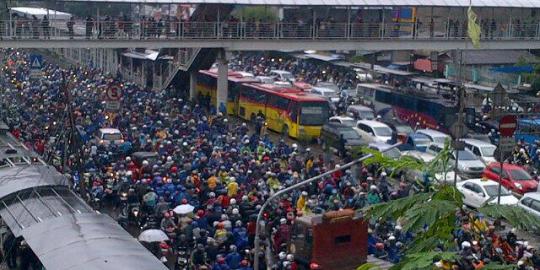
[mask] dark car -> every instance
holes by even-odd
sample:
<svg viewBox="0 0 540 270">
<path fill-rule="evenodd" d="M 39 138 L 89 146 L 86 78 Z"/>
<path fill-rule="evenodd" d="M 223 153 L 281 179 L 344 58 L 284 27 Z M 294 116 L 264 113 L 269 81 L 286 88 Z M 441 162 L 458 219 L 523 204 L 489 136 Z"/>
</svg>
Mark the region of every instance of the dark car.
<svg viewBox="0 0 540 270">
<path fill-rule="evenodd" d="M 326 123 L 322 128 L 321 133 L 321 137 L 323 149 L 329 148 L 335 151 L 341 152 L 340 151 L 342 147 L 341 142 L 341 137 L 343 136 L 345 150 L 350 152 L 353 156 L 357 155 L 360 151 L 362 146 L 366 146 L 370 143 L 361 138 L 355 130 L 351 127 L 345 125 L 334 123 Z"/>
<path fill-rule="evenodd" d="M 396 135 L 398 140 L 403 143 L 405 142 L 408 136 L 408 134 L 415 132 L 414 131 L 409 125 L 401 123 L 397 121 L 393 120 L 383 120 L 382 122 L 388 125 Z"/>
<path fill-rule="evenodd" d="M 148 161 L 149 164 L 153 164 L 157 163 L 159 156 L 160 155 L 156 152 L 136 152 L 132 154 L 132 159 L 137 166 L 142 166 L 142 162 L 145 160 Z"/>
</svg>

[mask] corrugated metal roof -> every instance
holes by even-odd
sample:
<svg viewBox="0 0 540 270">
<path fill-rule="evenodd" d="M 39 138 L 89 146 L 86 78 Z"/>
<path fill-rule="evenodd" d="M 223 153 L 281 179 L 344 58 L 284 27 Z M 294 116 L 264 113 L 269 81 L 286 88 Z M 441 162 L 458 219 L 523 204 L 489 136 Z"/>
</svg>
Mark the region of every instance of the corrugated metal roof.
<svg viewBox="0 0 540 270">
<path fill-rule="evenodd" d="M 530 63 L 539 63 L 540 61 L 533 55 L 527 51 L 523 50 L 505 50 L 502 52 L 499 50 L 470 50 L 468 51 L 463 51 L 463 62 L 467 65 L 492 65 L 513 64 L 517 63 L 522 58 Z"/>
<path fill-rule="evenodd" d="M 52 167 L 44 165 L 37 165 L 27 166 L 23 165 L 9 168 L 2 168 L 0 175 L 0 186 L 2 187 L 0 190 L 0 199 L 19 191 L 31 188 L 43 186 L 67 186 L 69 181 Z"/>
<path fill-rule="evenodd" d="M 67 215 L 50 219 L 32 226 L 22 231 L 23 237 L 41 261 L 46 269 L 55 270 L 167 270 L 166 266 L 144 248 L 139 242 L 124 230 L 111 218 L 105 214 L 90 213 L 86 214 Z"/>
<path fill-rule="evenodd" d="M 105 2 L 109 3 L 113 2 L 120 3 L 175 4 L 207 4 L 211 3 L 226 4 L 254 5 L 298 6 L 296 5 L 309 6 L 372 6 L 376 7 L 385 6 L 427 6 L 450 7 L 469 7 L 469 0 L 63 0 L 66 2 Z M 528 8 L 540 8 L 540 1 L 536 0 L 472 0 L 472 7 L 505 7 Z"/>
</svg>

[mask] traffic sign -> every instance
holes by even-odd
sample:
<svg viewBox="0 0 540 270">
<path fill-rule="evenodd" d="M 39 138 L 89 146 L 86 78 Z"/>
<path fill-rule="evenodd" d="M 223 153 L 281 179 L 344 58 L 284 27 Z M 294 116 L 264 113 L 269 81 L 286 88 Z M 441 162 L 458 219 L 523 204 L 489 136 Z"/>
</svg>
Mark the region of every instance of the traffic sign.
<svg viewBox="0 0 540 270">
<path fill-rule="evenodd" d="M 457 122 L 450 126 L 450 132 L 454 139 L 458 139 L 461 138 L 468 132 L 467 129 L 466 124 Z"/>
<path fill-rule="evenodd" d="M 31 69 L 41 69 L 42 67 L 43 59 L 41 55 L 35 54 L 31 54 L 30 57 Z"/>
<path fill-rule="evenodd" d="M 121 106 L 119 101 L 107 101 L 105 105 L 105 110 L 107 111 L 114 112 L 119 111 Z"/>
<path fill-rule="evenodd" d="M 494 154 L 495 159 L 496 159 L 500 162 L 506 160 L 511 154 L 516 144 L 514 138 L 510 137 L 501 137 L 499 141 L 499 145 L 496 150 Z"/>
<path fill-rule="evenodd" d="M 122 94 L 120 89 L 118 86 L 114 85 L 113 85 L 108 88 L 106 93 L 107 95 L 108 100 L 113 101 L 118 101 L 121 97 Z"/>
<path fill-rule="evenodd" d="M 42 55 L 35 54 L 31 54 L 30 57 L 30 77 L 33 78 L 38 78 L 42 76 L 43 75 L 42 70 L 43 64 L 43 60 Z"/>
<path fill-rule="evenodd" d="M 514 115 L 507 115 L 502 117 L 501 117 L 499 121 L 499 130 L 501 137 L 512 137 L 517 127 L 517 117 Z"/>
</svg>

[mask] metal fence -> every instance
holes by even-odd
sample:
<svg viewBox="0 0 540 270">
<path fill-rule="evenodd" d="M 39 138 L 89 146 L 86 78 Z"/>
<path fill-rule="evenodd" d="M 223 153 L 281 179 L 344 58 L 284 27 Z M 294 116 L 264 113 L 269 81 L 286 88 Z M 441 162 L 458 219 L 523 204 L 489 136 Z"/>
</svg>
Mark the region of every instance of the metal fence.
<svg viewBox="0 0 540 270">
<path fill-rule="evenodd" d="M 423 39 L 427 40 L 446 39 L 464 39 L 467 35 L 466 24 L 436 23 L 365 23 L 321 22 L 315 25 L 303 23 L 275 22 L 167 22 L 161 23 L 146 21 L 87 21 L 73 20 L 69 21 L 53 20 L 44 22 L 37 20 L 17 20 L 13 21 L 0 21 L 0 39 L 34 39 L 39 40 L 48 39 L 61 40 L 78 39 L 97 40 L 101 39 L 128 40 L 132 39 L 151 40 L 189 40 L 198 39 L 203 40 L 290 39 L 306 39 L 321 40 L 344 39 Z M 507 40 L 520 39 L 540 39 L 540 24 L 498 24 L 484 27 L 481 34 L 481 39 Z"/>
</svg>

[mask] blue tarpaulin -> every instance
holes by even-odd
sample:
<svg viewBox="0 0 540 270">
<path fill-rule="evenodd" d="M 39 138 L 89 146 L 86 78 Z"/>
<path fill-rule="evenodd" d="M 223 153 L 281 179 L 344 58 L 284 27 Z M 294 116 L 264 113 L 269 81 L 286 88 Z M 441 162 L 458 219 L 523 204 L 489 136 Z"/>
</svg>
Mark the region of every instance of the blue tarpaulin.
<svg viewBox="0 0 540 270">
<path fill-rule="evenodd" d="M 490 69 L 491 71 L 503 73 L 530 73 L 534 71 L 534 70 L 533 66 L 528 65 L 526 66 L 509 66 L 497 67 Z"/>
</svg>

